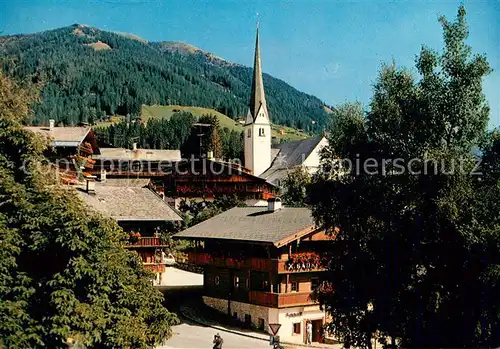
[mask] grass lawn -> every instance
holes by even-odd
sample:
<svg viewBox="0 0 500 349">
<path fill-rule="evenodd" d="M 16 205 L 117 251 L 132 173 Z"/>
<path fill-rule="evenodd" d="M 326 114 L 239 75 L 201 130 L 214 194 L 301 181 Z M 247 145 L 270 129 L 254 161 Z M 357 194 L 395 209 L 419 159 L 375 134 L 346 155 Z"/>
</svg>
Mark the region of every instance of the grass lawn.
<svg viewBox="0 0 500 349">
<path fill-rule="evenodd" d="M 200 107 L 189 107 L 176 105 L 164 106 L 155 105 L 151 106 L 143 105 L 141 111 L 141 121 L 146 122 L 151 119 L 165 118 L 169 119 L 174 113 L 181 111 L 188 112 L 198 118 L 204 115 L 209 114 L 216 115 L 222 128 L 226 127 L 231 130 L 239 132 L 243 132 L 243 125 L 227 116 L 213 109 Z M 290 141 L 304 139 L 311 136 L 306 133 L 302 132 L 290 127 L 272 124 L 271 127 L 272 136 L 275 136 L 277 140 Z M 108 121 L 98 122 L 94 127 L 108 127 L 118 122 L 124 117 L 118 116 L 114 116 Z"/>
<path fill-rule="evenodd" d="M 222 128 L 226 127 L 232 130 L 236 130 L 241 132 L 243 129 L 242 125 L 223 114 L 219 112 L 212 109 L 200 107 L 189 107 L 176 105 L 164 106 L 157 106 L 159 105 L 149 106 L 143 105 L 141 113 L 141 119 L 145 122 L 152 118 L 170 118 L 175 112 L 182 111 L 188 112 L 192 114 L 198 118 L 204 115 L 209 114 L 216 115 Z"/>
<path fill-rule="evenodd" d="M 142 105 L 141 119 L 145 122 L 152 118 L 170 118 L 175 112 L 182 111 L 189 112 L 198 118 L 203 115 L 209 114 L 216 115 L 222 128 L 226 127 L 231 130 L 235 130 L 239 132 L 243 131 L 243 125 L 219 112 L 212 109 L 200 107 L 190 107 L 174 105 L 166 106 L 160 106 L 156 105 L 152 106 L 148 106 Z M 273 124 L 271 127 L 273 136 L 280 140 L 290 141 L 302 139 L 310 137 L 308 134 L 299 131 L 290 127 Z"/>
</svg>

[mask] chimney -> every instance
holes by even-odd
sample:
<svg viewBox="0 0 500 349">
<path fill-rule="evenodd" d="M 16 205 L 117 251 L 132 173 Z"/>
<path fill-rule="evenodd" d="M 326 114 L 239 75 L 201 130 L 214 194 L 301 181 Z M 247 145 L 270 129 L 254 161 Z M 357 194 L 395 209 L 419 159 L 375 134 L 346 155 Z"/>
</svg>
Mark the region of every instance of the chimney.
<svg viewBox="0 0 500 349">
<path fill-rule="evenodd" d="M 95 194 L 95 181 L 91 179 L 86 179 L 86 192 L 89 194 Z"/>
<path fill-rule="evenodd" d="M 214 159 L 213 152 L 214 151 L 208 151 L 207 156 L 207 157 L 209 160 L 213 160 Z"/>
<path fill-rule="evenodd" d="M 281 209 L 282 207 L 281 199 L 279 198 L 270 198 L 272 199 L 268 199 L 268 212 L 274 212 Z"/>
<path fill-rule="evenodd" d="M 137 143 L 133 142 L 135 143 L 132 143 L 132 149 L 133 151 L 137 151 Z"/>
<path fill-rule="evenodd" d="M 49 122 L 49 130 L 52 131 L 54 129 L 55 125 L 55 121 L 54 119 L 50 119 Z"/>
</svg>

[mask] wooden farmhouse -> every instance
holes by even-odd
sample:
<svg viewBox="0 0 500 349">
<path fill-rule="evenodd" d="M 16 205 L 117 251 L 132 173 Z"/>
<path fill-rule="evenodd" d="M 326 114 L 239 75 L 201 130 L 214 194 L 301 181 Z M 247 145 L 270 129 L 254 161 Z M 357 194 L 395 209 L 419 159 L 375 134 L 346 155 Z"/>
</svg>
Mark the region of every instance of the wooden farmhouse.
<svg viewBox="0 0 500 349">
<path fill-rule="evenodd" d="M 281 207 L 280 199 L 270 199 L 267 207 L 236 207 L 176 234 L 174 238 L 195 240 L 198 247 L 189 253 L 189 263 L 204 266 L 204 303 L 239 320 L 247 325 L 269 332 L 269 324 L 278 323 L 282 325 L 278 334 L 283 341 L 304 343 L 306 332 L 306 321 L 312 321 L 314 342 L 325 342 L 323 326 L 328 319 L 315 300 L 314 291 L 319 283 L 321 273 L 325 271 L 331 238 L 320 228 L 316 227 L 309 208 L 293 208 Z"/>
</svg>

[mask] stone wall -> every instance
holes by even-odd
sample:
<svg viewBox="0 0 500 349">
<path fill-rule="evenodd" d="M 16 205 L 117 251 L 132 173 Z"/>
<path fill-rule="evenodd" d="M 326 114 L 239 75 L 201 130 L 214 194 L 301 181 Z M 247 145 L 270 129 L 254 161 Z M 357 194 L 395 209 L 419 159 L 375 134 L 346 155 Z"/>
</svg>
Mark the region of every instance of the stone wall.
<svg viewBox="0 0 500 349">
<path fill-rule="evenodd" d="M 256 329 L 259 329 L 259 319 L 262 319 L 264 322 L 263 330 L 269 333 L 270 308 L 235 301 L 231 301 L 230 304 L 231 315 L 236 319 L 242 323 L 245 323 L 246 315 L 250 315 L 251 319 L 251 326 Z M 224 299 L 215 298 L 206 296 L 203 296 L 203 300 L 206 305 L 219 311 L 227 314 L 228 310 L 228 300 Z"/>
</svg>

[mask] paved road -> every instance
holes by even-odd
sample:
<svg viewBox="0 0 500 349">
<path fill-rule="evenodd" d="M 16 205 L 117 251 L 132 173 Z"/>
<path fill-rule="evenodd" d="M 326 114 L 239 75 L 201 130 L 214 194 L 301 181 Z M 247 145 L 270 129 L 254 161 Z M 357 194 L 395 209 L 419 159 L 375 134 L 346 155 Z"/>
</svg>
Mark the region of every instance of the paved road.
<svg viewBox="0 0 500 349">
<path fill-rule="evenodd" d="M 157 349 L 169 349 L 173 348 L 192 349 L 202 348 L 211 349 L 213 346 L 212 342 L 214 335 L 218 332 L 214 329 L 209 327 L 205 327 L 182 319 L 182 324 L 173 327 L 174 336 L 167 341 L 165 346 L 157 347 Z M 250 348 L 259 349 L 264 348 L 269 349 L 271 348 L 268 342 L 260 340 L 245 337 L 221 331 L 220 334 L 224 341 L 223 348 L 228 349 Z"/>
</svg>

